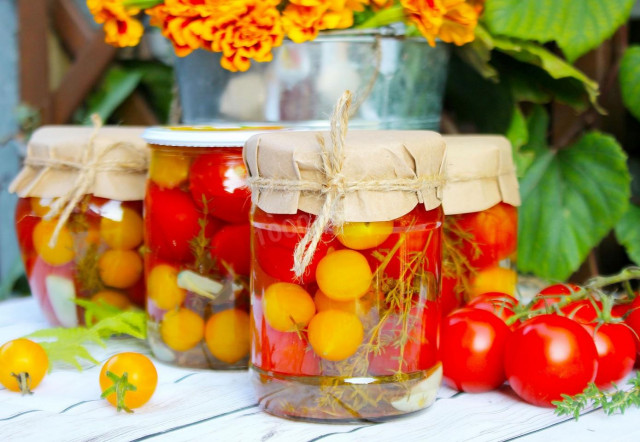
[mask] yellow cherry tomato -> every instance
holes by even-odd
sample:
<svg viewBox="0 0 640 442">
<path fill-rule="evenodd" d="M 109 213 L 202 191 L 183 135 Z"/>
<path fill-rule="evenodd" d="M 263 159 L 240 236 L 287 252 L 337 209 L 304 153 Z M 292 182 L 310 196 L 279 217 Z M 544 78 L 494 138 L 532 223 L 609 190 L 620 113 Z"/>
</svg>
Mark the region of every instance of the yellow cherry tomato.
<svg viewBox="0 0 640 442">
<path fill-rule="evenodd" d="M 99 274 L 102 281 L 108 286 L 122 289 L 131 287 L 140 279 L 142 272 L 142 261 L 140 256 L 136 251 L 126 250 L 106 250 L 100 257 L 98 261 Z"/>
<path fill-rule="evenodd" d="M 58 221 L 56 218 L 49 221 L 41 220 L 34 229 L 33 234 L 33 243 L 37 254 L 47 263 L 56 266 L 63 265 L 72 261 L 75 255 L 74 248 L 74 240 L 72 235 L 66 226 L 63 226 L 58 235 L 57 241 L 53 247 L 49 245 Z"/>
<path fill-rule="evenodd" d="M 122 293 L 112 290 L 102 290 L 97 292 L 91 297 L 91 301 L 97 303 L 103 303 L 117 308 L 123 310 L 125 310 L 131 307 L 131 303 L 128 297 Z"/>
<path fill-rule="evenodd" d="M 104 217 L 100 218 L 100 236 L 103 240 L 110 248 L 115 249 L 130 250 L 141 244 L 143 237 L 143 221 L 141 216 L 134 210 L 128 207 L 123 207 L 116 212 L 122 216 L 118 219 L 112 219 Z"/>
<path fill-rule="evenodd" d="M 346 301 L 337 301 L 328 297 L 320 289 L 315 293 L 314 301 L 316 305 L 317 312 L 321 312 L 327 310 L 340 310 L 353 313 L 359 316 L 364 315 L 370 310 L 373 304 L 373 294 L 370 296 L 367 295 L 357 299 Z"/>
<path fill-rule="evenodd" d="M 237 309 L 229 309 L 213 314 L 206 323 L 205 334 L 205 341 L 212 355 L 221 361 L 229 364 L 233 364 L 239 361 L 249 354 L 250 347 L 250 324 L 249 315 L 244 311 Z"/>
<path fill-rule="evenodd" d="M 322 358 L 332 361 L 340 361 L 348 358 L 354 354 L 363 341 L 364 333 L 363 326 L 361 322 L 355 314 L 339 310 L 327 310 L 319 313 L 309 322 L 308 333 L 309 341 L 315 353 Z"/>
<path fill-rule="evenodd" d="M 339 301 L 347 301 L 359 298 L 369 291 L 373 276 L 372 272 L 366 258 L 361 253 L 351 250 L 338 250 L 323 257 L 318 264 L 316 271 L 316 280 L 319 287 L 324 294 L 330 298 Z"/>
<path fill-rule="evenodd" d="M 196 346 L 202 339 L 204 335 L 204 321 L 200 315 L 186 308 L 182 308 L 167 312 L 163 318 L 160 326 L 160 330 L 163 342 L 169 347 L 176 351 L 186 351 Z"/>
<path fill-rule="evenodd" d="M 177 280 L 178 272 L 174 267 L 166 264 L 161 264 L 154 267 L 149 274 L 147 280 L 147 294 L 151 300 L 153 300 L 157 307 L 164 310 L 170 310 L 181 306 L 186 296 L 186 291 L 178 286 Z"/>
<path fill-rule="evenodd" d="M 295 331 L 306 326 L 314 315 L 316 310 L 314 302 L 311 296 L 300 286 L 296 284 L 281 282 L 277 282 L 269 286 L 266 290 L 263 297 L 263 303 L 264 315 L 267 322 L 273 329 L 284 332 L 291 332 Z"/>
<path fill-rule="evenodd" d="M 149 176 L 151 180 L 158 185 L 165 188 L 174 188 L 188 179 L 190 164 L 190 159 L 181 155 L 169 155 L 154 151 L 152 154 L 150 163 Z"/>
<path fill-rule="evenodd" d="M 43 217 L 48 214 L 53 203 L 55 202 L 56 198 L 43 198 L 31 197 L 30 200 L 30 204 L 32 211 L 35 215 L 39 217 Z"/>
<path fill-rule="evenodd" d="M 485 293 L 492 292 L 499 292 L 514 296 L 517 282 L 517 273 L 511 269 L 496 266 L 478 271 L 473 279 L 470 291 L 470 299 Z"/>
<path fill-rule="evenodd" d="M 345 246 L 351 249 L 362 250 L 376 247 L 384 242 L 392 233 L 394 224 L 393 221 L 385 221 L 381 222 L 348 222 L 343 225 L 342 230 L 337 236 L 338 240 Z"/>
<path fill-rule="evenodd" d="M 27 339 L 21 338 L 7 342 L 0 347 L 0 383 L 10 391 L 21 392 L 24 394 L 28 394 L 40 384 L 48 369 L 49 364 L 47 355 L 41 345 Z"/>
<path fill-rule="evenodd" d="M 111 357 L 102 367 L 99 378 L 100 387 L 103 393 L 102 397 L 107 399 L 112 405 L 116 406 L 118 411 L 124 410 L 128 412 L 147 403 L 155 391 L 157 384 L 157 371 L 151 360 L 142 354 L 131 352 L 124 352 Z"/>
</svg>

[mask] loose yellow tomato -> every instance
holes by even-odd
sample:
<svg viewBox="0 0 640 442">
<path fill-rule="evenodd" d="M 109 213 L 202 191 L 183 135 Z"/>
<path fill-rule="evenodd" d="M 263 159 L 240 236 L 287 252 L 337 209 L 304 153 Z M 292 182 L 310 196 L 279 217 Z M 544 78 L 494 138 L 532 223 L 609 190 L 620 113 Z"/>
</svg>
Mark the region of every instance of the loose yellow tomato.
<svg viewBox="0 0 640 442">
<path fill-rule="evenodd" d="M 364 295 L 370 288 L 373 276 L 372 272 L 366 258 L 361 253 L 351 250 L 339 250 L 325 256 L 319 263 L 316 270 L 316 280 L 323 293 L 330 298 L 339 301 L 345 301 L 357 299 Z"/>
<path fill-rule="evenodd" d="M 131 307 L 131 302 L 127 296 L 119 292 L 111 290 L 102 290 L 97 292 L 91 297 L 91 301 L 98 303 L 103 303 L 117 308 L 123 310 L 125 310 Z"/>
<path fill-rule="evenodd" d="M 186 296 L 186 291 L 178 286 L 177 279 L 178 273 L 176 268 L 166 264 L 161 264 L 154 267 L 149 274 L 147 281 L 147 293 L 150 299 L 154 301 L 158 308 L 166 310 L 170 310 L 181 306 Z"/>
<path fill-rule="evenodd" d="M 31 197 L 30 200 L 30 204 L 32 211 L 35 215 L 39 217 L 43 217 L 47 215 L 53 203 L 55 202 L 56 198 L 43 198 Z"/>
<path fill-rule="evenodd" d="M 300 286 L 296 284 L 281 282 L 277 282 L 269 286 L 266 290 L 263 297 L 263 303 L 264 315 L 267 322 L 273 329 L 284 332 L 291 332 L 306 326 L 314 315 L 316 310 L 312 297 Z"/>
<path fill-rule="evenodd" d="M 322 358 L 332 361 L 340 361 L 348 358 L 354 354 L 363 341 L 364 333 L 363 326 L 361 322 L 355 314 L 339 310 L 327 310 L 317 314 L 311 321 L 308 328 L 308 335 L 309 341 L 315 353 Z"/>
<path fill-rule="evenodd" d="M 147 403 L 155 391 L 157 384 L 157 371 L 151 360 L 142 354 L 131 352 L 124 352 L 111 357 L 103 366 L 100 373 L 99 380 L 103 398 L 107 399 L 112 405 L 116 406 L 118 411 L 124 410 L 128 412 Z"/>
<path fill-rule="evenodd" d="M 381 244 L 389 237 L 393 230 L 394 225 L 393 221 L 384 221 L 382 222 L 348 222 L 343 225 L 342 230 L 337 236 L 338 240 L 345 246 L 351 249 L 362 250 L 376 247 Z"/>
<path fill-rule="evenodd" d="M 204 321 L 200 315 L 186 308 L 182 308 L 167 312 L 163 318 L 160 326 L 160 330 L 163 342 L 169 347 L 176 351 L 186 351 L 196 346 L 202 339 L 204 335 Z"/>
<path fill-rule="evenodd" d="M 166 188 L 172 188 L 176 187 L 188 179 L 190 164 L 190 159 L 181 155 L 176 155 L 164 154 L 160 152 L 154 151 L 151 158 L 149 174 L 151 180 L 161 187 Z"/>
<path fill-rule="evenodd" d="M 52 237 L 58 221 L 56 218 L 49 221 L 41 220 L 36 226 L 33 232 L 33 243 L 37 254 L 47 263 L 56 266 L 63 265 L 72 261 L 75 255 L 74 248 L 74 240 L 72 234 L 64 225 L 59 233 L 57 241 L 53 247 L 50 247 L 49 242 Z"/>
<path fill-rule="evenodd" d="M 41 345 L 27 339 L 21 338 L 7 342 L 0 347 L 0 383 L 10 391 L 21 392 L 24 394 L 28 394 L 37 387 L 47 372 L 49 363 L 47 355 Z"/>
<path fill-rule="evenodd" d="M 108 286 L 122 289 L 131 287 L 140 279 L 142 272 L 142 261 L 140 256 L 136 251 L 126 250 L 106 250 L 100 257 L 98 261 L 99 274 L 102 281 Z"/>
<path fill-rule="evenodd" d="M 477 272 L 472 282 L 469 297 L 473 298 L 484 293 L 495 292 L 504 293 L 513 296 L 515 293 L 517 278 L 516 272 L 511 269 L 495 266 Z"/>
<path fill-rule="evenodd" d="M 114 249 L 129 250 L 134 248 L 142 242 L 143 238 L 143 221 L 141 216 L 134 210 L 128 207 L 122 207 L 121 210 L 113 211 L 122 216 L 117 219 L 112 219 L 104 217 L 100 218 L 100 235 L 103 240 L 110 248 Z"/>
<path fill-rule="evenodd" d="M 228 309 L 212 315 L 207 322 L 205 330 L 205 340 L 209 349 L 213 356 L 222 361 L 229 364 L 233 364 L 241 360 L 249 353 L 250 347 L 250 324 L 249 315 L 244 311 L 237 309 Z"/>
</svg>

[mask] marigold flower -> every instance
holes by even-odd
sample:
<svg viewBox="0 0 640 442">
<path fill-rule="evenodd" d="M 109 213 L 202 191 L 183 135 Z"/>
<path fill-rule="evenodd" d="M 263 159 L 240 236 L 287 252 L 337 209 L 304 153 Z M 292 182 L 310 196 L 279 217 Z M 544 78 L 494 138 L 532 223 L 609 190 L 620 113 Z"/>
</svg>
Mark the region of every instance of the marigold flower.
<svg viewBox="0 0 640 442">
<path fill-rule="evenodd" d="M 475 37 L 474 31 L 480 14 L 482 10 L 484 0 L 472 0 L 472 4 L 462 0 L 400 0 L 409 20 L 415 24 L 423 35 L 431 45 L 435 45 L 436 37 L 443 41 L 460 45 L 473 41 Z"/>
<path fill-rule="evenodd" d="M 134 46 L 138 44 L 142 36 L 144 29 L 142 23 L 133 17 L 141 11 L 136 8 L 126 8 L 120 0 L 87 0 L 87 5 L 94 18 L 97 23 L 102 24 L 105 34 L 105 42 L 114 46 L 121 47 Z"/>
</svg>

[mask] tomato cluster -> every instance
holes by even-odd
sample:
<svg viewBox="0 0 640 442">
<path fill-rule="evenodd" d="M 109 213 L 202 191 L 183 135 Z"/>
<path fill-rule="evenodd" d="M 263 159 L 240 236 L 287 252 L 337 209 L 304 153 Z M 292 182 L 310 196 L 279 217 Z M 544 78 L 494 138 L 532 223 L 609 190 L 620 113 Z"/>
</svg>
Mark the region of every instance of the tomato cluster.
<svg viewBox="0 0 640 442">
<path fill-rule="evenodd" d="M 504 293 L 486 293 L 472 300 L 466 308 L 454 310 L 446 318 L 442 327 L 441 350 L 445 382 L 453 388 L 468 392 L 488 391 L 501 386 L 506 380 L 518 396 L 530 403 L 541 406 L 552 406 L 552 401 L 561 400 L 563 394 L 572 395 L 581 393 L 591 381 L 599 388 L 608 388 L 625 378 L 631 371 L 635 363 L 638 343 L 633 331 L 639 331 L 635 310 L 630 310 L 623 324 L 617 316 L 623 313 L 614 309 L 614 321 L 604 322 L 602 318 L 608 318 L 603 302 L 579 287 L 571 284 L 559 284 L 545 288 L 526 306 L 519 306 L 516 299 Z M 640 305 L 640 297 L 626 308 L 632 309 L 633 304 Z"/>
<path fill-rule="evenodd" d="M 133 304 L 144 305 L 144 283 L 142 275 L 143 267 L 142 257 L 138 249 L 143 240 L 142 202 L 122 202 L 87 195 L 74 208 L 68 220 L 61 226 L 56 243 L 51 243 L 59 219 L 44 220 L 55 200 L 50 198 L 23 198 L 19 200 L 15 215 L 17 235 L 26 272 L 32 292 L 38 301 L 47 319 L 54 325 L 74 326 L 82 321 L 82 312 L 73 301 L 78 297 L 106 303 L 125 309 Z"/>
<path fill-rule="evenodd" d="M 239 147 L 174 150 L 167 147 L 157 146 L 153 148 L 145 202 L 145 242 L 148 252 L 145 256 L 145 270 L 148 296 L 147 309 L 157 326 L 150 329 L 152 347 L 157 357 L 184 365 L 219 368 L 245 366 L 249 350 L 249 315 L 250 227 L 249 222 L 250 194 L 246 182 L 246 172 Z"/>
</svg>

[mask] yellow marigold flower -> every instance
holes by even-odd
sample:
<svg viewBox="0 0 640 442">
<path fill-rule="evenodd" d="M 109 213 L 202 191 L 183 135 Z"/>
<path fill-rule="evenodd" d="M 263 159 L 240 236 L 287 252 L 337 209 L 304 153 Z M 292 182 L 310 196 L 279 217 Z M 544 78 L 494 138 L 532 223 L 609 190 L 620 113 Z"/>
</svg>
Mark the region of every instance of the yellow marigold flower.
<svg viewBox="0 0 640 442">
<path fill-rule="evenodd" d="M 472 0 L 473 5 L 463 0 L 400 0 L 410 21 L 414 23 L 430 44 L 434 47 L 437 37 L 446 42 L 452 42 L 457 45 L 461 45 L 471 42 L 475 37 L 474 33 L 484 0 Z"/>
<path fill-rule="evenodd" d="M 87 5 L 94 18 L 97 23 L 102 24 L 105 34 L 105 42 L 118 47 L 134 46 L 138 44 L 143 33 L 144 29 L 140 21 L 132 17 L 138 14 L 140 10 L 136 8 L 125 8 L 121 1 L 117 0 L 87 0 Z"/>
</svg>

